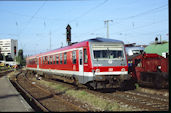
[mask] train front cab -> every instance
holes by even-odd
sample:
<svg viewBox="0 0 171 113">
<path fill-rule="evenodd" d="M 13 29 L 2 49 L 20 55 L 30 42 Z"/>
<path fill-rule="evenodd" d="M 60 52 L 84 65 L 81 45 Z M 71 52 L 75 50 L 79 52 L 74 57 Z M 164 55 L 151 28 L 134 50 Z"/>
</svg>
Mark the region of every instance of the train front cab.
<svg viewBox="0 0 171 113">
<path fill-rule="evenodd" d="M 86 84 L 91 87 L 95 89 L 104 88 L 113 88 L 124 87 L 127 85 L 132 85 L 130 81 L 131 79 L 131 75 L 128 74 L 128 66 L 123 43 L 119 43 L 107 42 L 108 43 L 102 42 L 89 42 L 89 48 L 86 49 L 88 50 L 87 53 L 89 54 L 85 54 L 85 52 L 82 53 L 85 55 L 82 55 L 81 48 L 79 51 L 79 56 L 81 55 L 83 56 L 84 59 L 84 69 L 80 63 L 82 60 L 79 58 L 79 69 L 81 69 L 82 67 L 83 71 L 83 77 L 81 83 Z M 85 64 L 85 59 L 88 58 L 88 62 L 89 63 Z M 86 64 L 87 66 L 86 68 L 85 66 Z"/>
</svg>

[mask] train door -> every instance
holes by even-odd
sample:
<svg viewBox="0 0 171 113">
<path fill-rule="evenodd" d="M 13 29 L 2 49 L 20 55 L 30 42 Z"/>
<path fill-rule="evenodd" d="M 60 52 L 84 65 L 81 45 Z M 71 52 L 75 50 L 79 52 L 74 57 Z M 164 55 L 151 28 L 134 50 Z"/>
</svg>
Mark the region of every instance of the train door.
<svg viewBox="0 0 171 113">
<path fill-rule="evenodd" d="M 37 69 L 39 69 L 39 57 L 37 57 Z"/>
<path fill-rule="evenodd" d="M 82 77 L 83 75 L 83 71 L 84 73 L 83 66 L 83 48 L 79 48 L 79 72 Z"/>
</svg>

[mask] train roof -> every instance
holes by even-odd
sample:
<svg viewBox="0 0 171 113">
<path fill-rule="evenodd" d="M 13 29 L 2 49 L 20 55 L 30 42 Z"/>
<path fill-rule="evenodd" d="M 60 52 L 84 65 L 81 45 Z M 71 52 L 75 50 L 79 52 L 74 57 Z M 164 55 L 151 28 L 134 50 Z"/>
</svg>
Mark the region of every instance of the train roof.
<svg viewBox="0 0 171 113">
<path fill-rule="evenodd" d="M 130 47 L 125 47 L 126 50 L 144 50 L 144 47 L 137 46 L 134 46 Z"/>
<path fill-rule="evenodd" d="M 100 37 L 95 37 L 97 38 L 94 38 L 82 41 L 82 42 L 75 43 L 69 46 L 66 46 L 61 48 L 57 48 L 57 49 L 46 52 L 31 56 L 27 57 L 28 58 L 35 58 L 37 56 L 41 56 L 47 54 L 51 54 L 49 53 L 61 51 L 69 49 L 76 48 L 80 47 L 85 46 L 89 43 L 87 42 L 102 42 L 113 43 L 117 43 L 124 44 L 123 41 L 113 39 L 109 39 Z"/>
<path fill-rule="evenodd" d="M 119 43 L 123 43 L 123 41 L 114 39 L 103 38 L 101 37 L 98 37 L 91 39 L 85 41 L 94 42 L 112 42 Z"/>
</svg>

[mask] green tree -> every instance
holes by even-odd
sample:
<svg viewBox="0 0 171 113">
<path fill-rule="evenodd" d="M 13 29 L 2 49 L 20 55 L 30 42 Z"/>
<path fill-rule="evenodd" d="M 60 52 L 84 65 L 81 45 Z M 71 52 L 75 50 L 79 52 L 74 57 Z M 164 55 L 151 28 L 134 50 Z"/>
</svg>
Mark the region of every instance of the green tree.
<svg viewBox="0 0 171 113">
<path fill-rule="evenodd" d="M 25 58 L 23 56 L 23 50 L 21 48 L 18 52 L 18 56 L 16 57 L 16 61 L 22 66 L 26 65 L 25 64 Z"/>
<path fill-rule="evenodd" d="M 0 53 L 0 60 L 3 60 L 4 57 L 3 54 Z"/>
</svg>

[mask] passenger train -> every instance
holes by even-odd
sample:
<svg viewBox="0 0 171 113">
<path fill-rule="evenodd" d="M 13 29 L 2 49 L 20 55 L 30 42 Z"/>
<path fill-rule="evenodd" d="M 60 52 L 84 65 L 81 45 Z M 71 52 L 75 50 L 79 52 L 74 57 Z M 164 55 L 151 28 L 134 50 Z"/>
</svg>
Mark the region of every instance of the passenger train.
<svg viewBox="0 0 171 113">
<path fill-rule="evenodd" d="M 76 43 L 71 45 L 47 52 L 27 57 L 26 62 L 26 66 L 27 70 L 31 70 L 33 71 L 51 74 L 58 76 L 69 77 L 81 84 L 87 85 L 95 89 L 98 88 L 109 88 L 124 87 L 130 83 L 129 80 L 131 80 L 131 75 L 128 74 L 128 65 L 127 58 L 123 41 L 111 39 L 109 39 L 97 37 L 98 38 L 95 38 Z"/>
</svg>

